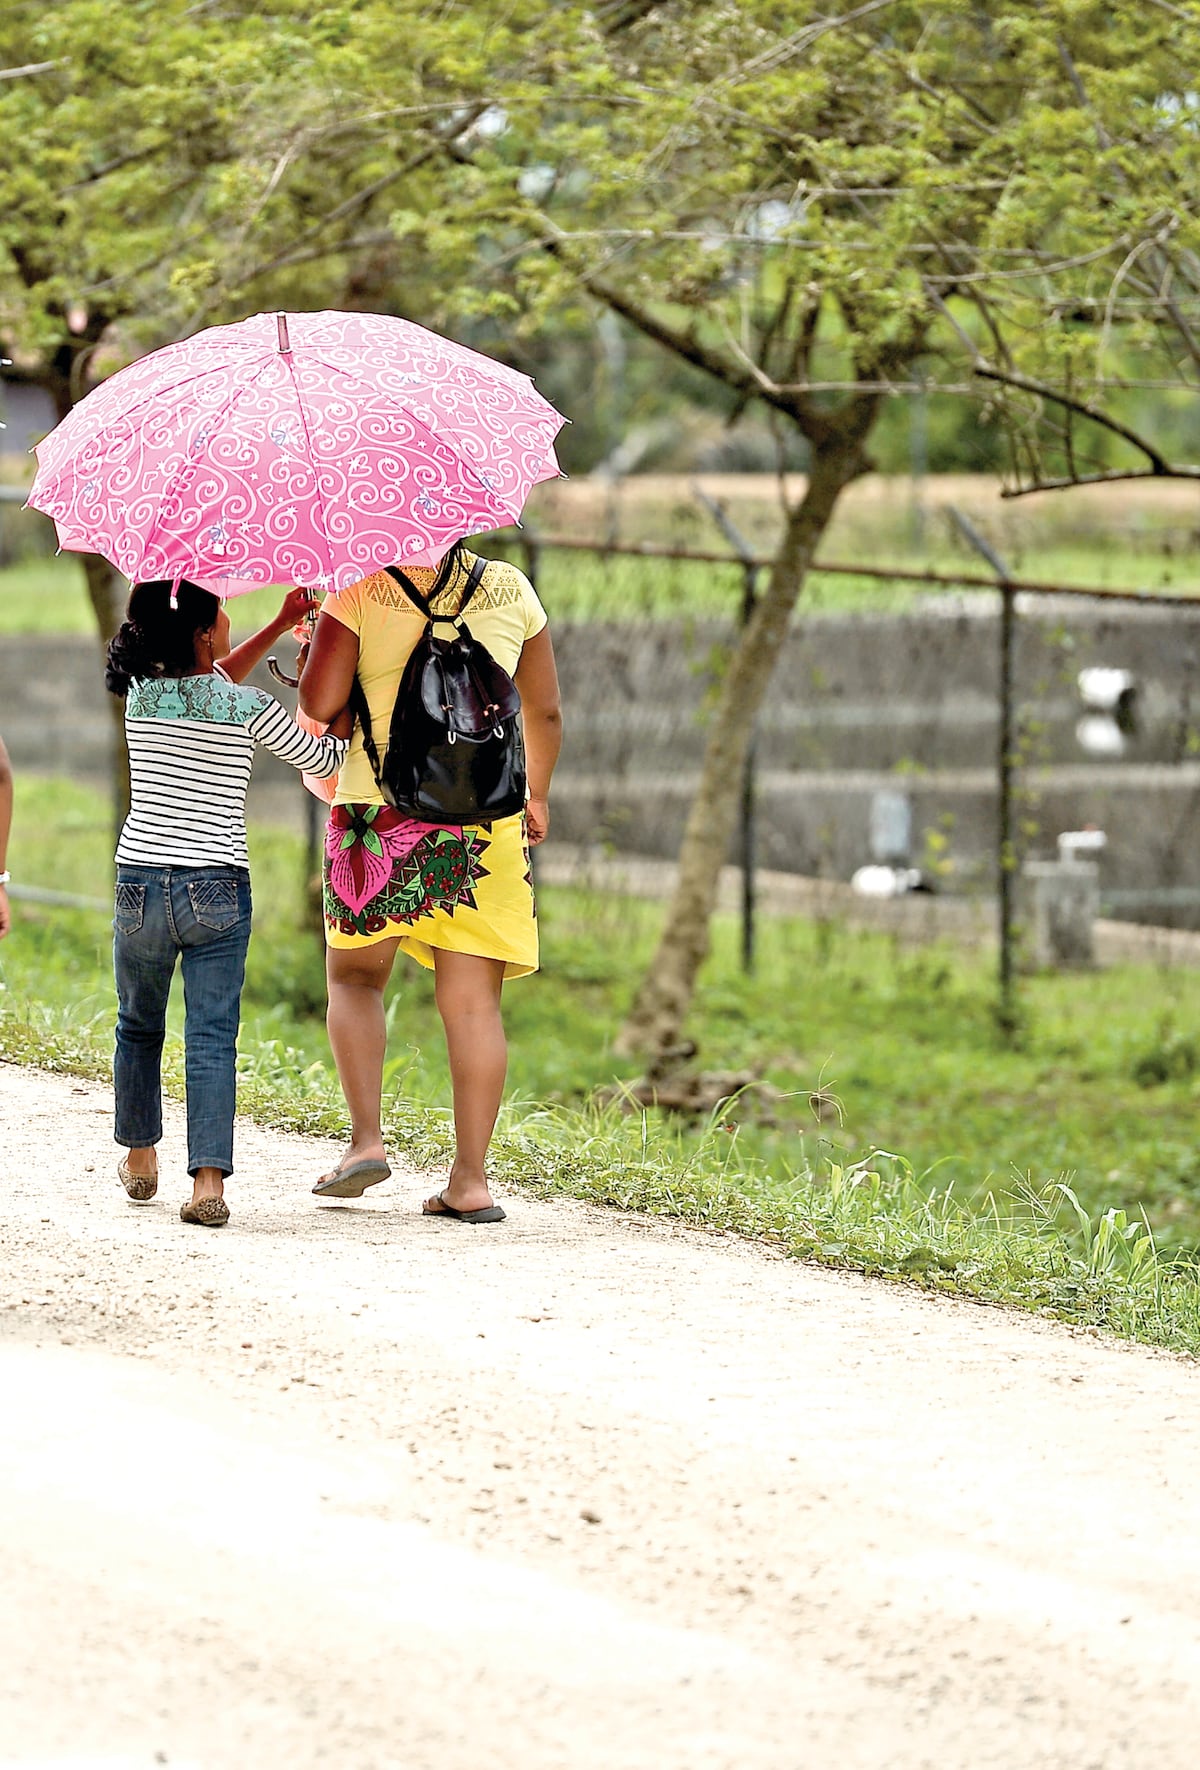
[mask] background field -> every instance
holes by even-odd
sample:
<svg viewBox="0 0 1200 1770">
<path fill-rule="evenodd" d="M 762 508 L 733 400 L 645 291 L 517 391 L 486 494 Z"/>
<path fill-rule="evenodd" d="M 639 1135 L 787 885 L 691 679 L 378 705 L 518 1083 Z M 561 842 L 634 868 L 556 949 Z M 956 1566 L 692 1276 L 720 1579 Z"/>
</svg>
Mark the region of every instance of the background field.
<svg viewBox="0 0 1200 1770">
<path fill-rule="evenodd" d="M 988 576 L 988 566 L 959 537 L 946 515 L 949 505 L 960 509 L 996 549 L 1014 574 L 1041 582 L 1200 595 L 1200 508 L 1193 488 L 1183 482 L 1105 487 L 1004 502 L 995 478 L 947 474 L 920 482 L 872 475 L 846 492 L 821 555 L 826 561 Z M 529 502 L 525 536 L 484 537 L 480 546 L 527 563 L 524 542 L 542 535 L 566 535 L 576 540 L 646 542 L 719 553 L 728 547 L 710 513 L 696 500 L 697 487 L 720 503 L 755 550 L 770 552 L 780 526 L 779 482 L 765 475 L 644 475 L 611 486 L 591 478 L 537 487 Z M 739 567 L 614 556 L 605 559 L 547 548 L 537 559 L 538 588 L 553 617 L 663 618 L 735 611 L 741 602 L 743 575 Z M 92 620 L 77 560 L 46 555 L 48 524 L 31 514 L 0 505 L 0 531 L 9 534 L 14 562 L 0 572 L 0 633 L 91 632 Z M 805 587 L 799 609 L 904 608 L 919 597 L 949 594 L 929 587 L 816 574 Z M 266 590 L 230 604 L 236 632 L 250 632 L 275 611 L 276 593 Z M 803 482 L 793 475 L 787 482 L 788 496 L 797 496 Z"/>
</svg>

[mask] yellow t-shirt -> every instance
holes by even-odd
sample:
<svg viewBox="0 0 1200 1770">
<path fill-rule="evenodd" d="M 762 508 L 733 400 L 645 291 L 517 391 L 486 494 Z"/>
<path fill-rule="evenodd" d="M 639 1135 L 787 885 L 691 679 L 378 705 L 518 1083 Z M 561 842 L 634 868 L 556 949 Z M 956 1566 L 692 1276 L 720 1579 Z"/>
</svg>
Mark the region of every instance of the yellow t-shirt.
<svg viewBox="0 0 1200 1770">
<path fill-rule="evenodd" d="M 381 757 L 385 752 L 393 707 L 403 669 L 424 628 L 425 617 L 408 599 L 399 583 L 383 570 L 325 598 L 321 609 L 353 631 L 359 639 L 358 673 L 370 710 L 374 738 Z M 518 568 L 502 560 L 490 560 L 464 614 L 470 631 L 510 675 L 515 673 L 524 643 L 545 627 L 547 616 L 529 580 Z M 340 772 L 334 803 L 384 803 L 363 747 L 361 729 L 356 725 L 353 740 Z M 475 554 L 463 551 L 461 572 L 454 575 L 432 605 L 435 613 L 456 611 Z M 433 569 L 403 568 L 421 594 L 427 598 L 437 575 Z"/>
</svg>

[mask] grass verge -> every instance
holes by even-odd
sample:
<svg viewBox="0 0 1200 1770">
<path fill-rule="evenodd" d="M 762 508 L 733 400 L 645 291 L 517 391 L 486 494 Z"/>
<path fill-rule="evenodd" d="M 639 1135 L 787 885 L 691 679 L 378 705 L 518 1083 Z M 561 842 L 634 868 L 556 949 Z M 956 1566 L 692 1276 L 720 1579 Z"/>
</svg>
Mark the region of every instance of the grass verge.
<svg viewBox="0 0 1200 1770">
<path fill-rule="evenodd" d="M 743 574 L 737 565 L 546 550 L 540 555 L 537 574 L 539 592 L 553 619 L 626 621 L 735 618 L 742 603 Z M 1047 583 L 1196 595 L 1193 555 L 1165 552 L 1152 532 L 1137 539 L 1127 533 L 1063 536 L 1045 523 L 1013 544 L 998 542 L 1016 576 Z M 95 628 L 78 557 L 33 558 L 0 570 L 0 634 L 94 634 Z M 985 566 L 940 523 L 916 543 L 893 514 L 888 521 L 861 521 L 843 526 L 822 550 L 829 560 L 986 577 Z M 943 599 L 957 592 L 916 584 L 823 573 L 816 567 L 806 582 L 799 607 L 800 615 L 908 611 L 922 601 Z M 281 591 L 267 588 L 230 602 L 235 635 L 242 638 L 267 622 L 277 610 Z M 512 534 L 479 540 L 482 550 L 525 564 L 525 553 Z M 709 550 L 722 546 L 708 526 L 676 536 L 678 544 Z"/>
<path fill-rule="evenodd" d="M 1195 1356 L 1200 1353 L 1200 1288 L 1193 1266 L 1161 1255 L 1146 1220 L 1111 1207 L 1094 1221 L 1065 1182 L 990 1196 L 983 1209 L 919 1182 L 907 1160 L 879 1149 L 848 1165 L 828 1155 L 799 1167 L 784 1181 L 742 1150 L 717 1114 L 699 1134 L 610 1107 L 555 1108 L 509 1099 L 493 1147 L 493 1179 L 538 1197 L 568 1196 L 606 1207 L 668 1217 L 700 1229 L 767 1242 L 791 1257 L 1023 1311 Z M 346 1117 L 330 1066 L 316 1060 L 298 1068 L 296 1051 L 273 1040 L 242 1055 L 239 1108 L 262 1124 L 312 1135 L 343 1135 Z M 82 1020 L 76 1012 L 5 1004 L 0 1010 L 5 1058 L 102 1080 L 109 1072 L 111 1015 L 105 1008 Z M 387 1139 L 421 1169 L 444 1162 L 453 1144 L 449 1112 L 413 1101 L 393 1079 L 385 1116 Z M 177 1037 L 168 1044 L 163 1076 L 168 1094 L 182 1096 L 182 1045 Z"/>
<path fill-rule="evenodd" d="M 881 938 L 779 919 L 763 925 L 761 975 L 746 980 L 736 968 L 736 929 L 721 923 L 695 1016 L 707 1062 L 761 1066 L 780 1089 L 772 1124 L 756 1120 L 749 1099 L 731 1101 L 700 1127 L 597 1106 L 592 1090 L 623 1074 L 609 1047 L 656 926 L 659 908 L 577 890 L 555 890 L 543 903 L 546 973 L 507 992 L 514 1084 L 495 1142 L 495 1178 L 541 1196 L 566 1195 L 765 1240 L 790 1255 L 1047 1315 L 1190 1353 L 1200 1352 L 1200 1291 L 1193 1262 L 1170 1250 L 1177 1199 L 1190 1233 L 1196 1204 L 1187 1157 L 1198 1047 L 1163 1014 L 1194 1025 L 1200 980 L 1180 974 L 1174 1010 L 1164 1010 L 1162 983 L 1138 973 L 1033 980 L 1025 1039 L 1014 1051 L 999 1046 L 987 1009 L 986 980 L 970 957 L 938 949 L 903 955 Z M 345 1114 L 323 1038 L 320 952 L 312 933 L 296 927 L 300 854 L 286 831 L 252 831 L 258 925 L 249 967 L 240 1061 L 242 1109 L 262 1122 L 306 1133 L 342 1135 Z M 109 1074 L 113 1009 L 106 914 L 17 903 L 14 935 L 0 947 L 0 1056 L 102 1079 Z M 389 1138 L 419 1167 L 440 1163 L 449 1150 L 448 1078 L 427 975 L 407 967 L 397 978 L 386 1084 Z M 14 852 L 20 877 L 95 896 L 108 869 L 105 811 L 78 788 L 21 780 Z M 165 1052 L 167 1090 L 182 1094 L 182 1048 L 177 1004 Z M 843 1123 L 813 1118 L 834 1085 L 843 1098 Z M 1168 1233 L 1156 1237 L 1140 1207 L 1149 1197 Z"/>
</svg>

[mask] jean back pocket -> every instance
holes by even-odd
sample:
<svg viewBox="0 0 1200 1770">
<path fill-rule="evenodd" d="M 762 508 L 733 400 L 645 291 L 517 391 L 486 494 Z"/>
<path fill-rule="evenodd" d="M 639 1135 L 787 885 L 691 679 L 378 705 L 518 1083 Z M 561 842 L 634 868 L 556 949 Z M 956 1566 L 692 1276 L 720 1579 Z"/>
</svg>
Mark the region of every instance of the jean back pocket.
<svg viewBox="0 0 1200 1770">
<path fill-rule="evenodd" d="M 238 882 L 232 878 L 196 879 L 187 884 L 192 911 L 198 924 L 214 931 L 221 932 L 233 928 L 239 919 Z"/>
<path fill-rule="evenodd" d="M 143 925 L 145 909 L 146 885 L 139 883 L 118 881 L 115 890 L 114 929 L 118 934 L 131 935 L 137 933 Z"/>
</svg>

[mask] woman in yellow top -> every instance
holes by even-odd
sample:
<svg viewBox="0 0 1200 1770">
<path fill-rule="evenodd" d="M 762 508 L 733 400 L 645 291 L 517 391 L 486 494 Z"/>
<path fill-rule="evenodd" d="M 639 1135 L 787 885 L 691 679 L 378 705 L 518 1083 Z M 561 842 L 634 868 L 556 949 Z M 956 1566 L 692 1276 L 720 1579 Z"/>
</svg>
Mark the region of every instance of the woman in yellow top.
<svg viewBox="0 0 1200 1770">
<path fill-rule="evenodd" d="M 423 1204 L 426 1214 L 479 1223 L 503 1220 L 485 1179 L 485 1160 L 501 1099 L 508 1060 L 499 1000 L 504 979 L 529 975 L 538 967 L 538 935 L 528 848 L 547 835 L 549 785 L 561 742 L 561 711 L 553 650 L 544 610 L 526 576 L 505 561 L 488 561 L 469 604 L 470 632 L 513 677 L 520 692 L 528 785 L 526 812 L 485 824 L 458 826 L 418 823 L 387 806 L 357 729 L 341 772 L 327 830 L 324 875 L 329 1037 L 351 1120 L 351 1145 L 337 1168 L 313 1188 L 319 1196 L 357 1196 L 389 1175 L 380 1122 L 386 1035 L 383 994 L 399 949 L 435 972 L 435 998 L 448 1042 L 457 1148 L 446 1188 Z M 300 688 L 301 711 L 315 720 L 332 721 L 347 703 L 356 671 L 366 697 L 376 741 L 384 746 L 401 674 L 426 622 L 395 576 L 381 571 L 324 600 Z M 434 569 L 406 568 L 401 574 L 438 615 L 455 613 L 476 557 L 459 545 Z"/>
</svg>

